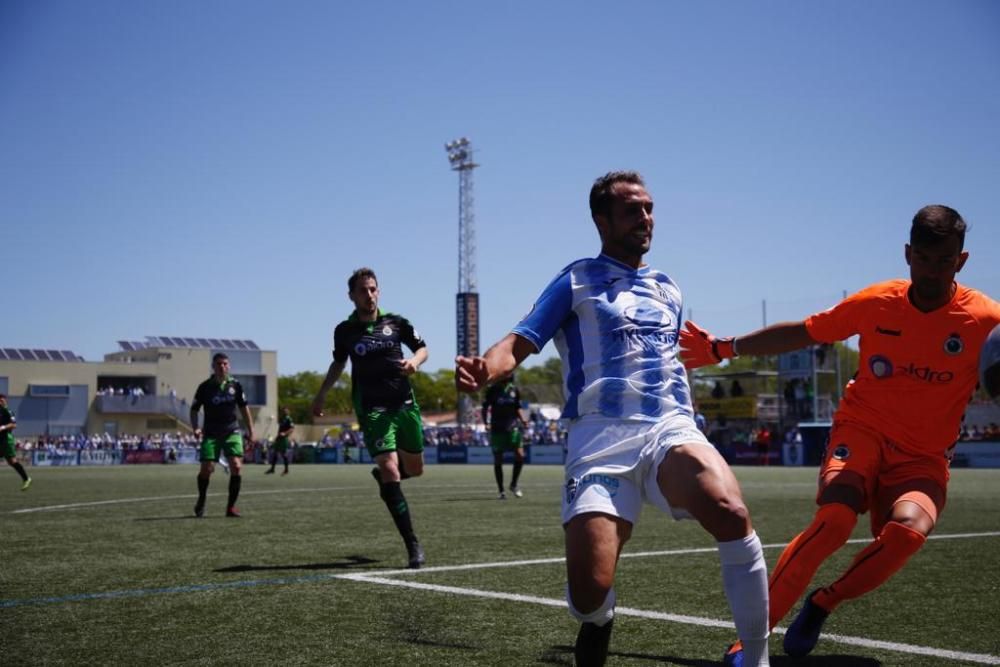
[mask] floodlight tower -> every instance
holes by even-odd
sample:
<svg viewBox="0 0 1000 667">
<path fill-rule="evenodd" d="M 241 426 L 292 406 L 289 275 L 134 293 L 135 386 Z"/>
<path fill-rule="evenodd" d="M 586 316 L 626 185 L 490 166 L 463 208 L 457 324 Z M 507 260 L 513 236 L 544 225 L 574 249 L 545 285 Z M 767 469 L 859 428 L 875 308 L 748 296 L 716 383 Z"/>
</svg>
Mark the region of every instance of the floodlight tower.
<svg viewBox="0 0 1000 667">
<path fill-rule="evenodd" d="M 456 296 L 456 332 L 457 354 L 464 356 L 475 356 L 479 354 L 479 296 L 477 292 L 474 205 L 473 170 L 479 166 L 473 159 L 473 151 L 469 138 L 463 137 L 445 144 L 451 169 L 459 173 L 459 224 L 458 247 L 458 292 Z M 474 421 L 474 412 L 470 397 L 461 393 L 458 398 L 458 423 L 463 426 L 470 426 Z"/>
</svg>

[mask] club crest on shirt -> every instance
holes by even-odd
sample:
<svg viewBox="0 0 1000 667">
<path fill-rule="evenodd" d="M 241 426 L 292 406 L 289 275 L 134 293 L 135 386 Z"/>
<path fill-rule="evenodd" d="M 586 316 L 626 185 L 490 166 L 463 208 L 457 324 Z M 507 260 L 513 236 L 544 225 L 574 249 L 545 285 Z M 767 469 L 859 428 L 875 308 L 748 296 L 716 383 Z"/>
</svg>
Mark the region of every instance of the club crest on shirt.
<svg viewBox="0 0 1000 667">
<path fill-rule="evenodd" d="M 869 363 L 869 367 L 872 373 L 875 377 L 880 379 L 890 377 L 893 375 L 894 367 L 890 359 L 880 355 L 875 355 L 870 358 Z"/>
<path fill-rule="evenodd" d="M 851 453 L 847 445 L 845 444 L 840 444 L 833 450 L 832 458 L 843 461 L 849 458 Z"/>
<path fill-rule="evenodd" d="M 951 333 L 944 343 L 944 351 L 949 355 L 954 356 L 960 354 L 964 349 L 964 343 L 961 337 L 958 333 Z"/>
<path fill-rule="evenodd" d="M 393 333 L 391 326 L 387 325 L 382 328 L 381 334 L 385 336 L 391 336 Z"/>
</svg>

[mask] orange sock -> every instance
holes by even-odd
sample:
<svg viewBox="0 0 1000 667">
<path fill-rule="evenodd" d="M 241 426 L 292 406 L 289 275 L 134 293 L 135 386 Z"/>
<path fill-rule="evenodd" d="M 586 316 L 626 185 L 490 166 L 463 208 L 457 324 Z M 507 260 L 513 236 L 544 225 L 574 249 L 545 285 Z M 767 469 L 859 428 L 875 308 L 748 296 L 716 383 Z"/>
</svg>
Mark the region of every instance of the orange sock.
<svg viewBox="0 0 1000 667">
<path fill-rule="evenodd" d="M 848 505 L 832 503 L 820 506 L 811 524 L 786 546 L 772 572 L 769 584 L 769 627 L 773 629 L 802 595 L 821 563 L 847 541 L 857 521 L 857 515 Z"/>
<path fill-rule="evenodd" d="M 846 573 L 833 584 L 820 590 L 813 597 L 813 601 L 827 611 L 833 611 L 841 602 L 858 597 L 876 588 L 886 581 L 902 567 L 910 557 L 920 549 L 926 540 L 926 536 L 898 522 L 891 521 L 886 523 L 878 537 L 857 555 Z"/>
</svg>

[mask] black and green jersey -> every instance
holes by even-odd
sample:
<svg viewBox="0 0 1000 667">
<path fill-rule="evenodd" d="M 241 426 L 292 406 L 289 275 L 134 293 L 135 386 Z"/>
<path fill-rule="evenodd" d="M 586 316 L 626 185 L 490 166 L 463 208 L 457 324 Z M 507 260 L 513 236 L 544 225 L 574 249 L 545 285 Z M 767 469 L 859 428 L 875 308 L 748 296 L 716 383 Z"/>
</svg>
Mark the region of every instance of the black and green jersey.
<svg viewBox="0 0 1000 667">
<path fill-rule="evenodd" d="M 213 375 L 197 388 L 192 405 L 192 411 L 196 411 L 204 406 L 205 414 L 203 428 L 204 435 L 210 437 L 225 437 L 239 431 L 239 424 L 237 407 L 242 407 L 247 405 L 244 391 L 240 383 L 228 376 L 221 384 Z"/>
<path fill-rule="evenodd" d="M 402 374 L 398 363 L 403 360 L 402 345 L 406 345 L 413 353 L 427 345 L 405 317 L 379 310 L 375 322 L 361 322 L 355 313 L 337 326 L 334 332 L 334 344 L 333 357 L 336 362 L 343 362 L 350 358 L 352 367 L 352 392 L 356 411 L 360 414 L 376 409 L 395 410 L 414 403 L 412 388 L 407 377 Z"/>
<path fill-rule="evenodd" d="M 16 419 L 13 412 L 6 406 L 0 407 L 0 426 L 16 423 Z M 9 441 L 14 441 L 14 431 L 9 429 L 0 433 L 0 444 L 4 444 Z"/>
<path fill-rule="evenodd" d="M 487 409 L 491 412 L 491 433 L 509 433 L 515 429 L 519 421 L 519 411 L 521 400 L 520 393 L 514 383 L 509 382 L 498 382 L 490 386 L 487 390 L 483 404 L 484 421 Z"/>
<path fill-rule="evenodd" d="M 285 416 L 281 418 L 279 423 L 278 430 L 279 437 L 287 437 L 287 432 L 294 428 L 294 424 L 290 416 Z"/>
</svg>

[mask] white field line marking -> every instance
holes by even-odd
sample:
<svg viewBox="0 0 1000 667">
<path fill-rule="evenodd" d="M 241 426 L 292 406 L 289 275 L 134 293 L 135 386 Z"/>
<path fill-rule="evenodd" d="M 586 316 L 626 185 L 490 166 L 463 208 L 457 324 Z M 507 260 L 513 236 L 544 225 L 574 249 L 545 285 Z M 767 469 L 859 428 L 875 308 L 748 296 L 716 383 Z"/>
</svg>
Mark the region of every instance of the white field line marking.
<svg viewBox="0 0 1000 667">
<path fill-rule="evenodd" d="M 180 495 L 113 499 L 27 508 L 11 510 L 9 514 L 18 514 L 65 510 L 72 510 L 103 505 L 124 504 L 173 500 L 196 499 L 196 492 L 186 494 Z M 260 495 L 289 494 L 325 492 L 353 491 L 374 488 L 374 484 L 353 486 L 338 486 L 292 489 L 282 489 L 247 491 L 241 491 L 241 497 Z M 445 489 L 451 491 L 461 489 L 484 489 L 484 484 L 453 485 L 447 484 L 439 485 L 421 485 L 420 489 Z M 226 492 L 207 493 L 207 497 L 224 497 Z M 438 494 L 427 494 L 421 493 L 422 496 Z"/>
<path fill-rule="evenodd" d="M 560 608 L 565 608 L 565 600 L 509 593 L 431 584 L 357 573 L 336 576 L 335 578 L 374 584 L 408 588 L 439 593 L 534 604 Z M 991 665 L 1000 665 L 1000 657 L 987 654 L 971 653 L 833 634 L 823 634 L 822 638 L 834 642 L 867 648 L 873 648 L 900 653 L 919 655 Z M 729 629 L 735 629 L 734 623 L 728 621 L 625 607 L 616 607 L 616 614 L 696 626 Z M 773 634 L 784 634 L 786 629 L 779 627 L 774 629 Z"/>
<path fill-rule="evenodd" d="M 565 563 L 565 557 L 550 557 L 537 559 L 509 561 L 488 562 L 426 567 L 420 569 L 374 570 L 352 573 L 350 577 L 413 575 L 509 567 L 556 564 Z M 684 555 L 717 552 L 717 547 L 703 547 L 699 548 L 692 548 L 639 552 L 623 552 L 619 558 L 640 558 Z M 960 539 L 969 539 L 1000 536 L 1000 531 L 989 532 L 930 535 L 927 540 Z M 762 544 L 763 549 L 780 549 L 786 547 L 785 543 Z M 848 540 L 849 544 L 868 544 L 871 539 L 860 538 Z"/>
</svg>

